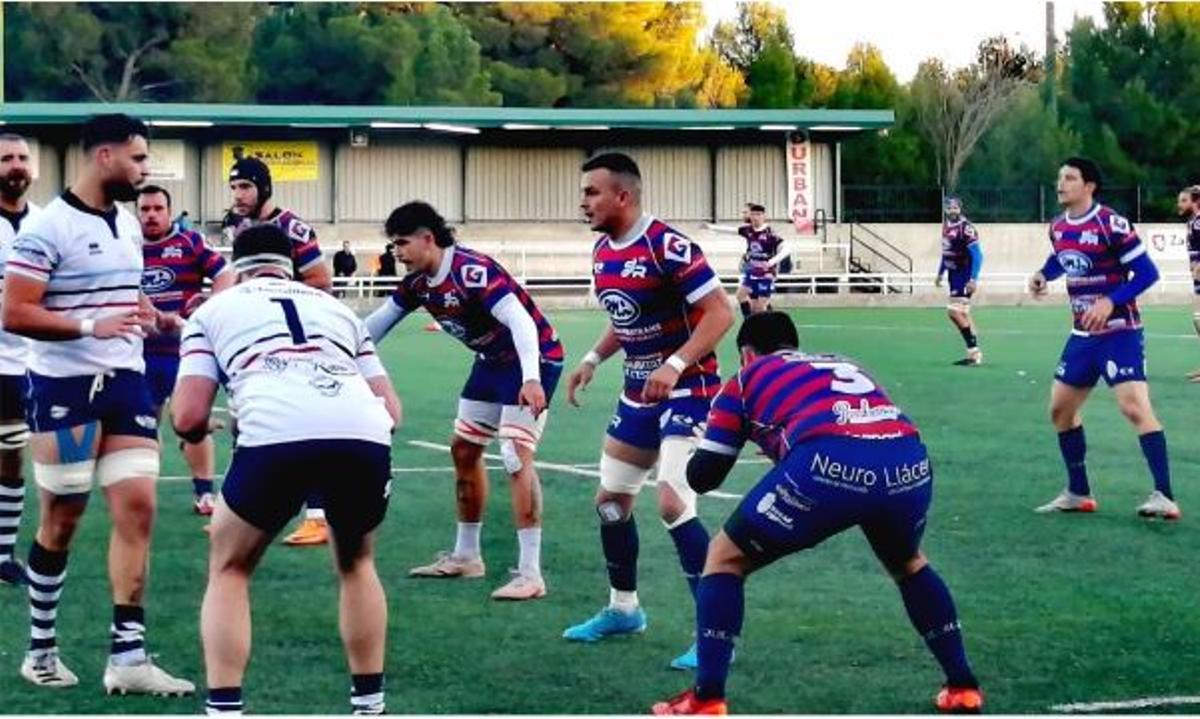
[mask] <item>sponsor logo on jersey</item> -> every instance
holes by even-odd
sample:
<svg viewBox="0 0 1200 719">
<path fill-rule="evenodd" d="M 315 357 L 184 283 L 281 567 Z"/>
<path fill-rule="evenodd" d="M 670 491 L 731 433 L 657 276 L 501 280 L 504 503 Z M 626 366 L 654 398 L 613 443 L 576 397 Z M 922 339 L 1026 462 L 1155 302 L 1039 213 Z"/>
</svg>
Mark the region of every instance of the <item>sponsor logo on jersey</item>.
<svg viewBox="0 0 1200 719">
<path fill-rule="evenodd" d="M 176 279 L 176 274 L 171 268 L 158 266 L 159 267 L 148 267 L 143 270 L 141 285 L 144 292 L 148 294 L 156 294 L 167 290 L 173 285 Z"/>
<path fill-rule="evenodd" d="M 624 327 L 633 324 L 640 317 L 641 308 L 629 295 L 622 291 L 614 289 L 607 289 L 600 293 L 598 299 L 610 316 L 614 325 Z"/>
<path fill-rule="evenodd" d="M 1099 238 L 1096 233 L 1088 231 L 1083 231 L 1080 236 L 1079 243 L 1082 245 L 1090 245 L 1095 246 L 1099 245 Z"/>
<path fill-rule="evenodd" d="M 183 252 L 181 248 L 176 246 L 171 246 L 163 249 L 161 256 L 164 259 L 178 259 L 183 257 Z"/>
<path fill-rule="evenodd" d="M 640 258 L 635 258 L 625 262 L 620 275 L 623 278 L 629 278 L 642 279 L 646 277 L 647 269 Z"/>
<path fill-rule="evenodd" d="M 775 523 L 789 530 L 793 529 L 793 522 L 792 518 L 783 513 L 780 509 L 775 506 L 777 498 L 775 492 L 766 492 L 756 505 L 756 511 Z"/>
<path fill-rule="evenodd" d="M 1092 260 L 1084 253 L 1074 250 L 1064 250 L 1057 253 L 1057 258 L 1062 266 L 1070 276 L 1082 276 L 1088 274 L 1091 270 L 1093 266 Z"/>
</svg>

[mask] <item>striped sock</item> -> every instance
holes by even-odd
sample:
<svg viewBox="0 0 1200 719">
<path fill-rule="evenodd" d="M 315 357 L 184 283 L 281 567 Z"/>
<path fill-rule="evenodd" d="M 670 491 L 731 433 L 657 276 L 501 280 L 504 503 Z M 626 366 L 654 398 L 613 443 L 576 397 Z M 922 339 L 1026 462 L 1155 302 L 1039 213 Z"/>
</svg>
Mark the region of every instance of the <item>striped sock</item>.
<svg viewBox="0 0 1200 719">
<path fill-rule="evenodd" d="M 24 502 L 24 481 L 20 477 L 11 479 L 0 479 L 0 563 L 12 558 Z"/>
<path fill-rule="evenodd" d="M 380 673 L 373 674 L 360 674 L 352 675 L 352 689 L 351 698 L 352 714 L 357 715 L 381 715 L 385 713 L 384 675 Z"/>
<path fill-rule="evenodd" d="M 43 547 L 35 540 L 31 547 L 28 560 L 27 571 L 29 582 L 28 593 L 30 601 L 31 630 L 30 652 L 35 653 L 43 653 L 57 647 L 55 626 L 58 606 L 62 594 L 68 555 L 68 551 L 54 552 Z"/>
<path fill-rule="evenodd" d="M 109 660 L 115 665 L 126 666 L 144 663 L 147 658 L 145 650 L 144 637 L 145 628 L 143 607 L 132 605 L 113 605 L 113 621 L 110 628 L 112 640 Z"/>
<path fill-rule="evenodd" d="M 220 715 L 241 715 L 244 709 L 241 686 L 233 687 L 210 688 L 205 705 L 205 714 L 211 716 Z"/>
</svg>

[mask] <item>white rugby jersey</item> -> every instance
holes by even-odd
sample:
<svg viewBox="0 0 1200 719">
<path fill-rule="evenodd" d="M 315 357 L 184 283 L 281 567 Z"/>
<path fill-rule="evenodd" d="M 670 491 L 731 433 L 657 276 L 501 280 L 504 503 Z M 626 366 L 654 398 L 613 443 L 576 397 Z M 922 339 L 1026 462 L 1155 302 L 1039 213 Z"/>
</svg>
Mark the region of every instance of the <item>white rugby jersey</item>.
<svg viewBox="0 0 1200 719">
<path fill-rule="evenodd" d="M 110 212 L 101 212 L 87 206 L 68 189 L 48 204 L 35 219 L 23 223 L 7 260 L 6 272 L 29 277 L 46 284 L 43 307 L 76 320 L 97 319 L 138 308 L 142 264 L 142 236 L 140 226 L 134 215 L 118 203 Z M 33 341 L 29 369 L 34 373 L 55 377 L 90 375 L 118 369 L 144 372 L 141 337 L 132 336 L 103 339 L 91 337 L 60 341 Z"/>
<path fill-rule="evenodd" d="M 27 338 L 0 330 L 0 375 L 24 375 L 26 370 L 31 341 Z M 3 302 L 3 287 L 4 267 L 14 240 L 20 228 L 30 222 L 42 209 L 34 203 L 27 201 L 24 213 L 18 216 L 12 216 L 5 212 L 0 212 L 0 308 Z"/>
<path fill-rule="evenodd" d="M 383 401 L 372 392 L 365 379 L 386 374 L 365 325 L 350 309 L 327 293 L 293 281 L 260 277 L 239 284 L 207 300 L 190 318 L 182 334 L 180 376 L 199 375 L 224 384 L 231 405 L 237 408 L 238 446 L 253 446 L 319 439 L 354 439 L 390 445 L 392 422 Z"/>
</svg>

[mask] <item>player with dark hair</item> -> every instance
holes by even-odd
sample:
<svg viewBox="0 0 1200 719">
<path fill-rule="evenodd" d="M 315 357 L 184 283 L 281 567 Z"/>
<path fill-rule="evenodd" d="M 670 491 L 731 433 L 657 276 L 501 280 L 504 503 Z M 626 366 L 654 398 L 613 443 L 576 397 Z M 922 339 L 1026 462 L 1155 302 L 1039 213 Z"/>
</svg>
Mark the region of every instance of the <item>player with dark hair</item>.
<svg viewBox="0 0 1200 719">
<path fill-rule="evenodd" d="M 366 321 L 376 343 L 410 313 L 424 306 L 441 328 L 476 354 L 475 362 L 460 395 L 451 448 L 457 482 L 457 532 L 454 550 L 440 553 L 432 564 L 413 568 L 409 575 L 429 578 L 482 577 L 486 573 L 479 538 L 489 488 L 483 450 L 497 438 L 504 467 L 511 480 L 512 509 L 519 549 L 517 573 L 491 595 L 496 600 L 530 600 L 547 594 L 541 570 L 542 492 L 533 461 L 547 421 L 547 408 L 561 373 L 564 351 L 556 332 L 523 287 L 493 258 L 458 244 L 443 217 L 425 202 L 411 202 L 395 209 L 386 221 L 385 232 L 408 271 L 393 293 Z"/>
<path fill-rule="evenodd" d="M 136 206 L 143 237 L 143 261 L 142 290 L 158 311 L 180 318 L 181 323 L 203 299 L 205 277 L 211 281 L 214 294 L 232 285 L 234 278 L 220 254 L 211 248 L 200 233 L 182 228 L 172 221 L 171 195 L 164 187 L 147 185 L 140 189 Z M 161 419 L 162 409 L 173 391 L 179 366 L 179 334 L 172 332 L 147 337 L 144 343 L 146 375 L 156 416 Z M 194 511 L 201 516 L 210 516 L 214 505 L 215 444 L 210 434 L 197 443 L 181 442 L 180 447 L 192 474 Z"/>
<path fill-rule="evenodd" d="M 709 536 L 697 514 L 696 496 L 685 480 L 685 467 L 695 445 L 695 436 L 720 385 L 715 348 L 734 320 L 727 296 L 699 246 L 671 226 L 641 210 L 642 179 L 636 163 L 625 154 L 611 153 L 596 156 L 582 166 L 581 208 L 593 231 L 603 233 L 594 246 L 592 261 L 596 296 L 609 315 L 610 324 L 568 379 L 569 401 L 578 406 L 577 392 L 589 385 L 599 364 L 619 351 L 625 352 L 623 388 L 605 438 L 599 467 L 600 483 L 595 500 L 610 586 L 609 604 L 591 618 L 565 630 L 565 639 L 592 643 L 608 636 L 643 632 L 647 621 L 637 595 L 638 532 L 633 511 L 636 498 L 657 463 L 658 514 L 675 544 L 683 574 L 693 592 L 704 561 Z M 695 665 L 694 646 L 670 664 L 684 670 Z"/>
<path fill-rule="evenodd" d="M 94 482 L 100 485 L 113 521 L 107 559 L 113 604 L 110 654 L 102 679 L 108 693 L 190 694 L 193 683 L 169 675 L 155 664 L 146 649 L 144 601 L 159 468 L 157 426 L 144 373 L 142 338 L 147 330 L 173 328 L 139 291 L 142 276 L 141 233 L 137 219 L 119 203 L 133 201 L 148 172 L 147 125 L 124 114 L 94 116 L 82 127 L 84 161 L 75 182 L 19 232 L 6 265 L 3 324 L 7 331 L 34 339 L 29 365 L 28 417 L 33 433 L 30 445 L 39 496 L 39 527 L 27 561 L 31 620 L 30 643 L 20 674 L 36 686 L 64 689 L 79 682 L 60 657 L 56 634 L 57 612 L 65 583 L 68 554 Z"/>
<path fill-rule="evenodd" d="M 292 255 L 297 279 L 312 287 L 327 291 L 332 291 L 332 278 L 330 269 L 325 263 L 315 230 L 292 210 L 278 207 L 274 202 L 274 186 L 269 166 L 258 157 L 244 156 L 236 160 L 229 174 L 229 184 L 232 195 L 232 212 L 242 218 L 235 229 L 234 235 L 249 226 L 260 224 L 271 224 L 280 228 L 292 244 Z M 315 546 L 328 542 L 329 534 L 320 497 L 314 494 L 308 500 L 304 519 L 294 532 L 282 541 L 291 546 Z M 237 411 L 232 404 L 230 410 Z"/>
<path fill-rule="evenodd" d="M 916 426 L 856 362 L 836 355 L 812 355 L 799 352 L 797 330 L 786 313 L 768 312 L 753 315 L 743 323 L 736 339 L 744 368 L 724 385 L 711 406 L 703 439 L 687 466 L 687 482 L 699 494 L 721 486 L 747 440 L 757 443 L 776 466 L 747 493 L 710 545 L 697 593 L 698 665 L 694 687 L 653 707 L 654 714 L 726 714 L 725 685 L 735 642 L 743 626 L 746 578 L 755 571 L 858 525 L 898 588 L 910 619 L 945 672 L 945 684 L 934 700 L 939 711 L 979 712 L 984 698 L 966 657 L 957 611 L 949 590 L 919 549 L 933 490 L 933 470 Z"/>
<path fill-rule="evenodd" d="M 1185 221 L 1189 265 L 1193 280 L 1192 322 L 1197 335 L 1200 336 L 1200 186 L 1192 185 L 1180 191 L 1177 200 L 1177 209 L 1179 217 Z M 1190 382 L 1200 382 L 1200 368 L 1187 374 Z"/>
<path fill-rule="evenodd" d="M 742 279 L 737 291 L 736 298 L 743 317 L 768 309 L 780 266 L 788 256 L 783 239 L 767 224 L 765 207 L 757 203 L 746 203 L 745 223 L 735 228 L 712 224 L 704 224 L 706 228 L 716 232 L 739 235 L 746 241 L 746 248 L 740 268 Z"/>
<path fill-rule="evenodd" d="M 983 256 L 976 227 L 963 215 L 962 199 L 948 195 L 943 204 L 944 216 L 941 238 L 941 257 L 935 283 L 940 288 L 944 275 L 949 275 L 949 293 L 948 316 L 951 322 L 961 334 L 966 345 L 966 356 L 954 363 L 963 366 L 980 365 L 984 357 L 978 345 L 977 329 L 971 313 L 971 298 L 977 289 L 979 276 L 983 261 Z"/>
<path fill-rule="evenodd" d="M 25 414 L 25 398 L 28 388 L 26 372 L 30 350 L 30 339 L 0 329 L 0 583 L 16 586 L 25 583 L 25 567 L 14 557 L 16 540 L 24 507 L 25 483 L 23 475 L 23 450 L 29 440 L 29 429 Z M 30 147 L 23 136 L 4 132 L 0 136 L 0 219 L 0 285 L 3 281 L 4 266 L 16 236 L 24 223 L 32 221 L 42 209 L 24 197 L 32 182 Z M 0 308 L 4 301 L 0 291 Z"/>
<path fill-rule="evenodd" d="M 1154 489 L 1136 511 L 1140 516 L 1173 520 L 1182 515 L 1172 493 L 1165 433 L 1152 407 L 1145 371 L 1144 336 L 1136 298 L 1159 279 L 1159 273 L 1130 221 L 1093 198 L 1103 188 L 1099 167 L 1088 158 L 1072 157 L 1064 161 L 1058 172 L 1057 195 L 1064 212 L 1053 220 L 1048 231 L 1053 253 L 1030 279 L 1029 288 L 1035 297 L 1045 296 L 1048 282 L 1064 276 L 1075 322 L 1057 367 L 1050 400 L 1050 414 L 1068 474 L 1068 485 L 1056 498 L 1037 508 L 1037 512 L 1096 512 L 1097 504 L 1091 493 L 1085 464 L 1086 446 L 1081 409 L 1101 376 L 1112 389 L 1120 410 L 1134 428 L 1154 481 Z"/>
<path fill-rule="evenodd" d="M 374 563 L 375 530 L 386 514 L 391 480 L 391 433 L 400 420 L 400 405 L 363 322 L 347 307 L 327 293 L 294 281 L 291 242 L 277 226 L 259 225 L 240 232 L 233 249 L 233 267 L 239 283 L 208 301 L 191 316 L 184 330 L 178 386 L 172 401 L 172 418 L 177 434 L 193 442 L 207 434 L 211 409 L 219 384 L 240 403 L 238 443 L 212 521 L 208 582 L 201 609 L 201 629 L 208 688 L 207 713 L 242 713 L 242 681 L 250 655 L 250 579 L 271 541 L 299 509 L 307 492 L 315 486 L 326 500 L 340 590 L 339 626 L 352 679 L 350 705 L 354 714 L 381 714 L 384 710 L 384 664 L 388 603 Z"/>
</svg>

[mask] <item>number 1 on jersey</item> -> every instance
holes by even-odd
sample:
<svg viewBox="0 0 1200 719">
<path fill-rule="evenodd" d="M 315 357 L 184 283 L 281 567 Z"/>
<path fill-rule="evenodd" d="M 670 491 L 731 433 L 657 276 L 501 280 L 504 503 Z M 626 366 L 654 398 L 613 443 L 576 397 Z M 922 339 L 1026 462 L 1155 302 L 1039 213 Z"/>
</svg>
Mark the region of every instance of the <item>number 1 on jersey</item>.
<svg viewBox="0 0 1200 719">
<path fill-rule="evenodd" d="M 289 298 L 271 298 L 271 301 L 277 303 L 281 306 L 292 340 L 294 344 L 303 344 L 307 342 L 307 337 L 297 311 L 294 301 Z"/>
</svg>

